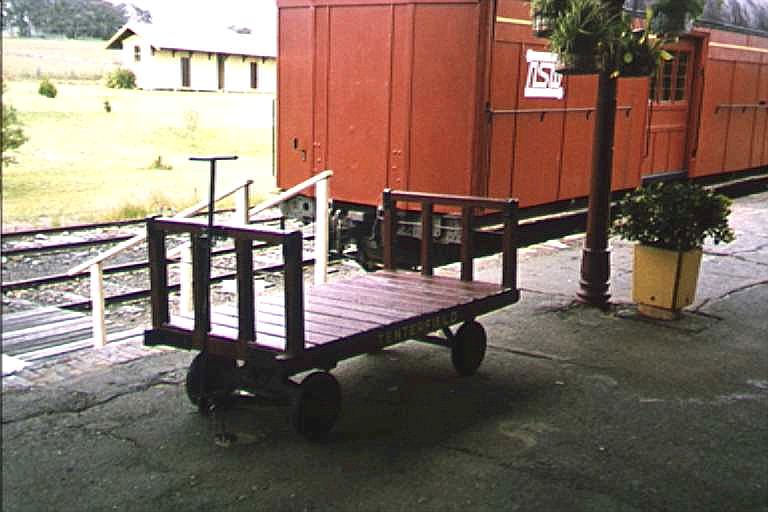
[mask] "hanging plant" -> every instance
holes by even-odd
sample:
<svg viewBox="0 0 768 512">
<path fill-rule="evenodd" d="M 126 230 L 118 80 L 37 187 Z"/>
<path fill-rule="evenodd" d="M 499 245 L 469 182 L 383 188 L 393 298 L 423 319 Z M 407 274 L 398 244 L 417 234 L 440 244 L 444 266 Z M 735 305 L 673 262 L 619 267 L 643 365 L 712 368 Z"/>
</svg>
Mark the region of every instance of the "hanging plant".
<svg viewBox="0 0 768 512">
<path fill-rule="evenodd" d="M 703 13 L 705 0 L 656 0 L 650 7 L 651 14 L 648 22 L 648 26 L 651 32 L 667 38 L 675 38 L 692 30 L 693 22 Z"/>
<path fill-rule="evenodd" d="M 531 5 L 532 29 L 534 37 L 549 37 L 553 32 L 556 21 L 566 6 L 566 0 L 532 0 Z"/>
<path fill-rule="evenodd" d="M 560 64 L 558 72 L 565 74 L 593 74 L 603 69 L 605 50 L 609 48 L 609 43 L 613 38 L 613 33 L 619 28 L 617 24 L 617 16 L 609 13 L 600 0 L 572 0 L 560 14 L 550 37 L 550 49 L 559 56 Z"/>
<path fill-rule="evenodd" d="M 614 67 L 611 77 L 633 77 L 650 76 L 655 72 L 661 62 L 670 60 L 674 57 L 662 47 L 666 41 L 642 29 L 631 29 L 628 20 L 616 44 L 611 59 Z"/>
</svg>

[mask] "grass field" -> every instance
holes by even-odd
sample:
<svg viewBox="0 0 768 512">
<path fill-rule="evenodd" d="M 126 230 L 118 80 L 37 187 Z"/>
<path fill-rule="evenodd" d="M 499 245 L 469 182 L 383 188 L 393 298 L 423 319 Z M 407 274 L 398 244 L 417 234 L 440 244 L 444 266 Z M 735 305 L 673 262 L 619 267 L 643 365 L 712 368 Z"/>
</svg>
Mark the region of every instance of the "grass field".
<svg viewBox="0 0 768 512">
<path fill-rule="evenodd" d="M 3 77 L 9 79 L 21 79 L 25 78 L 40 79 L 46 76 L 53 79 L 84 79 L 97 80 L 119 65 L 120 52 L 105 50 L 106 42 L 97 40 L 35 39 L 2 37 Z"/>
<path fill-rule="evenodd" d="M 188 161 L 190 155 L 237 154 L 239 161 L 219 163 L 218 191 L 249 179 L 255 180 L 254 195 L 265 195 L 274 189 L 272 170 L 272 95 L 148 91 L 108 89 L 98 81 L 54 81 L 59 94 L 54 100 L 37 94 L 38 80 L 5 78 L 6 92 L 2 100 L 18 109 L 29 141 L 15 153 L 18 163 L 3 167 L 2 178 L 3 231 L 21 225 L 64 225 L 76 222 L 143 215 L 169 209 L 179 209 L 207 196 L 208 164 Z M 109 102 L 111 112 L 105 111 L 105 102 Z"/>
</svg>

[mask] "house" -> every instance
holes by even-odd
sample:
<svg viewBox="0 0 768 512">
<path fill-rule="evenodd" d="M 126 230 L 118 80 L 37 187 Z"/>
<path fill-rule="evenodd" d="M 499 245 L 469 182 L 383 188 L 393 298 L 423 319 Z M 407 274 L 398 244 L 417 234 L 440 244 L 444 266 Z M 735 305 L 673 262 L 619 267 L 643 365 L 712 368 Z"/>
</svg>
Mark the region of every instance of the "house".
<svg viewBox="0 0 768 512">
<path fill-rule="evenodd" d="M 159 90 L 229 91 L 234 92 L 265 92 L 274 93 L 276 89 L 276 20 L 251 34 L 246 30 L 223 29 L 219 30 L 169 27 L 148 23 L 130 22 L 118 30 L 107 44 L 106 49 L 122 51 L 123 67 L 130 69 L 135 73 L 138 87 L 144 89 Z"/>
</svg>

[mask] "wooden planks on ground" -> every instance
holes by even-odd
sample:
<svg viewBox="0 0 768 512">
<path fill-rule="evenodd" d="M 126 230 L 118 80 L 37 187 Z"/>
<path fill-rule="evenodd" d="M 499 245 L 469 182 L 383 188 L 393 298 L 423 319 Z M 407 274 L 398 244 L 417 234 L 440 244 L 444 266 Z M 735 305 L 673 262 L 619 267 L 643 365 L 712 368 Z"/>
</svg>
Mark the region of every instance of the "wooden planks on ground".
<svg viewBox="0 0 768 512">
<path fill-rule="evenodd" d="M 82 313 L 60 309 L 52 306 L 45 306 L 24 311 L 2 315 L 2 353 L 25 362 L 29 362 L 45 360 L 80 350 L 93 348 L 92 329 L 92 320 L 90 316 Z M 143 332 L 141 327 L 117 332 L 112 332 L 107 335 L 107 344 L 140 337 Z"/>
<path fill-rule="evenodd" d="M 2 340 L 3 353 L 13 356 L 84 340 L 92 338 L 92 323 L 90 317 L 84 314 L 75 312 L 62 310 L 54 307 L 43 307 L 31 310 L 3 315 L 2 322 L 3 327 Z"/>
</svg>

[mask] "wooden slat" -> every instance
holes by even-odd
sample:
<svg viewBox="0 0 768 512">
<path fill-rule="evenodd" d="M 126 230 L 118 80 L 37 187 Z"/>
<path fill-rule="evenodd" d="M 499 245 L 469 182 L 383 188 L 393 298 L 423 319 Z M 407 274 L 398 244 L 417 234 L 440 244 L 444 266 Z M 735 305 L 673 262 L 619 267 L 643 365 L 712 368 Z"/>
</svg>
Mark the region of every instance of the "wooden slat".
<svg viewBox="0 0 768 512">
<path fill-rule="evenodd" d="M 253 261 L 252 242 L 249 240 L 235 240 L 237 277 L 238 322 L 238 340 L 254 340 L 254 330 L 255 318 L 253 272 Z"/>
<path fill-rule="evenodd" d="M 283 242 L 284 278 L 284 297 L 286 312 L 286 351 L 289 356 L 299 356 L 303 352 L 305 339 L 304 326 L 304 302 L 302 259 L 302 238 L 300 232 L 294 232 Z"/>
<path fill-rule="evenodd" d="M 473 216 L 471 207 L 465 206 L 462 209 L 462 223 L 460 256 L 461 258 L 461 281 L 473 281 L 473 255 L 474 251 L 473 234 Z"/>
<path fill-rule="evenodd" d="M 496 293 L 501 291 L 501 287 L 497 284 L 480 281 L 463 282 L 452 277 L 442 276 L 431 276 L 427 279 L 412 272 L 382 270 L 369 275 L 375 276 L 388 277 L 395 279 L 411 280 L 420 283 L 428 283 L 433 286 L 443 286 L 448 289 L 476 290 L 482 293 Z"/>
<path fill-rule="evenodd" d="M 345 317 L 341 318 L 336 316 L 314 311 L 308 311 L 305 306 L 305 324 L 307 329 L 315 329 L 319 332 L 326 332 L 331 334 L 341 329 L 346 332 L 353 332 L 368 329 L 384 325 L 388 322 L 385 321 L 373 322 L 359 319 L 348 313 Z M 273 318 L 278 317 L 282 319 L 282 308 L 276 305 L 268 304 L 259 304 L 259 315 L 263 314 L 268 315 Z"/>
<path fill-rule="evenodd" d="M 283 337 L 265 334 L 257 337 L 257 341 L 246 343 L 250 346 L 260 346 L 272 350 L 283 351 L 285 347 L 285 341 Z M 170 320 L 169 326 L 181 331 L 191 339 L 194 329 L 194 323 L 191 318 L 180 316 L 173 316 Z M 217 324 L 212 327 L 211 334 L 220 337 L 225 338 L 234 344 L 237 337 L 237 332 L 236 328 Z"/>
<path fill-rule="evenodd" d="M 255 340 L 258 344 L 262 335 L 266 335 L 281 338 L 286 338 L 286 327 L 283 318 L 276 316 L 270 317 L 266 316 L 262 319 L 260 314 L 259 321 L 255 327 L 256 335 Z M 218 328 L 237 329 L 238 321 L 236 317 L 216 313 L 212 317 L 212 329 Z M 311 344 L 321 344 L 341 337 L 335 333 L 325 334 L 321 332 L 305 330 L 306 338 L 304 341 Z M 235 341 L 238 337 L 234 337 L 230 334 L 222 335 Z"/>
<path fill-rule="evenodd" d="M 346 293 L 354 292 L 360 294 L 370 293 L 381 299 L 401 302 L 405 304 L 422 303 L 426 303 L 433 307 L 449 307 L 472 300 L 475 297 L 466 297 L 455 294 L 451 294 L 428 292 L 423 291 L 411 286 L 399 286 L 398 283 L 393 283 L 389 280 L 359 279 L 343 283 Z"/>
<path fill-rule="evenodd" d="M 347 304 L 361 304 L 400 311 L 413 315 L 418 315 L 438 310 L 456 304 L 452 302 L 440 301 L 424 297 L 420 299 L 391 293 L 386 293 L 382 290 L 374 290 L 364 287 L 358 287 L 351 284 L 346 284 L 335 283 L 333 289 L 318 288 L 313 291 L 313 297 L 318 296 L 330 299 L 338 299 Z"/>
<path fill-rule="evenodd" d="M 468 288 L 453 287 L 443 284 L 431 282 L 429 278 L 423 278 L 420 280 L 412 280 L 404 279 L 388 276 L 378 276 L 374 273 L 363 277 L 356 281 L 362 284 L 368 283 L 394 290 L 403 290 L 403 293 L 420 296 L 419 295 L 451 298 L 452 297 L 460 297 L 464 299 L 475 299 L 484 297 L 488 295 L 489 291 Z M 498 288 L 492 292 L 499 292 L 502 290 Z"/>
<path fill-rule="evenodd" d="M 76 312 L 64 310 L 54 307 L 44 307 L 36 309 L 2 315 L 2 326 L 3 334 L 16 330 L 22 329 L 42 324 L 48 324 L 80 318 L 86 318 L 86 315 Z"/>
<path fill-rule="evenodd" d="M 517 288 L 517 245 L 516 234 L 518 223 L 518 206 L 517 201 L 509 201 L 504 211 L 504 225 L 502 245 L 502 286 L 506 288 Z"/>
<path fill-rule="evenodd" d="M 429 290 L 424 290 L 405 281 L 397 282 L 387 278 L 377 279 L 364 276 L 359 278 L 334 283 L 333 290 L 342 294 L 365 295 L 373 295 L 384 299 L 401 300 L 405 302 L 419 302 L 436 306 L 452 306 L 475 297 L 473 296 L 462 296 L 462 294 L 445 293 L 441 291 L 437 292 Z"/>
<path fill-rule="evenodd" d="M 148 260 L 150 264 L 151 303 L 152 317 L 152 323 L 153 327 L 158 327 L 169 321 L 168 286 L 168 276 L 166 254 L 166 240 L 165 233 L 157 228 L 156 220 L 151 219 L 147 222 L 148 238 L 147 236 L 148 252 Z"/>
<path fill-rule="evenodd" d="M 211 245 L 210 234 L 196 234 L 192 237 L 193 283 L 194 323 L 195 336 L 202 341 L 211 329 L 210 294 L 210 271 Z"/>
<path fill-rule="evenodd" d="M 421 235 L 420 252 L 421 274 L 425 276 L 431 276 L 433 273 L 433 240 L 432 236 L 433 224 L 433 205 L 428 202 L 422 203 L 421 218 Z"/>
<path fill-rule="evenodd" d="M 383 220 L 382 229 L 383 261 L 385 269 L 395 269 L 394 245 L 396 236 L 395 228 L 396 206 L 392 198 L 390 189 L 386 189 L 383 193 Z"/>
</svg>

